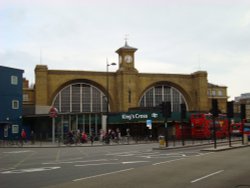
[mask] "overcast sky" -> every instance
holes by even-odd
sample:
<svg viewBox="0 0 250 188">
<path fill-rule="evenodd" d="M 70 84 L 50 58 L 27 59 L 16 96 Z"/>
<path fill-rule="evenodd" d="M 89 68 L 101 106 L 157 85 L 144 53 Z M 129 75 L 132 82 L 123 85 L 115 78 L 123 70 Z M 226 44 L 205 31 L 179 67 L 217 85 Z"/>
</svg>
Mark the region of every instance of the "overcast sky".
<svg viewBox="0 0 250 188">
<path fill-rule="evenodd" d="M 124 39 L 128 35 L 128 44 L 139 49 L 135 55 L 135 65 L 140 73 L 171 73 L 190 74 L 199 70 L 204 70 L 208 72 L 208 82 L 228 87 L 228 95 L 233 99 L 243 93 L 250 92 L 250 78 L 249 73 L 250 69 L 250 0 L 118 0 L 0 0 L 0 65 L 23 69 L 25 77 L 34 83 L 34 69 L 37 64 L 47 65 L 49 69 L 106 71 L 106 58 L 111 62 L 118 62 L 118 55 L 114 52 L 125 44 Z M 117 67 L 112 67 L 109 71 L 116 71 Z"/>
</svg>

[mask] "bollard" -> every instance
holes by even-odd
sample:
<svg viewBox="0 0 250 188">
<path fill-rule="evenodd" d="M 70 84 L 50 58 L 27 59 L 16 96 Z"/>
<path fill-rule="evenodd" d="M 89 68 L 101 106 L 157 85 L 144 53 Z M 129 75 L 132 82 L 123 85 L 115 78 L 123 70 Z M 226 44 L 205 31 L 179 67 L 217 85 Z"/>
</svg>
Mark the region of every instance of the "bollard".
<svg viewBox="0 0 250 188">
<path fill-rule="evenodd" d="M 165 148 L 166 147 L 165 142 L 165 137 L 163 136 L 159 136 L 159 147 L 161 148 Z"/>
<path fill-rule="evenodd" d="M 248 145 L 248 134 L 244 134 L 244 145 Z"/>
</svg>

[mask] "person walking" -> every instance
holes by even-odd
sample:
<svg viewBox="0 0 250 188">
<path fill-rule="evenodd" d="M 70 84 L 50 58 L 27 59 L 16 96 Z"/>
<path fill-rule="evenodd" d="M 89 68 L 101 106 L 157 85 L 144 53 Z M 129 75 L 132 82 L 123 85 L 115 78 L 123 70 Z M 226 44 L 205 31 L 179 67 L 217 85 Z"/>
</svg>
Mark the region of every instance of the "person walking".
<svg viewBox="0 0 250 188">
<path fill-rule="evenodd" d="M 87 134 L 84 132 L 82 132 L 82 143 L 84 143 L 82 144 L 87 143 Z"/>
<path fill-rule="evenodd" d="M 27 137 L 26 133 L 24 129 L 22 129 L 21 134 L 21 145 L 25 144 L 23 143 L 26 142 L 26 137 Z"/>
<path fill-rule="evenodd" d="M 31 143 L 32 144 L 36 143 L 35 142 L 35 135 L 33 130 L 32 130 L 30 135 Z"/>
<path fill-rule="evenodd" d="M 93 145 L 94 141 L 94 137 L 93 132 L 90 136 L 91 145 Z"/>
</svg>

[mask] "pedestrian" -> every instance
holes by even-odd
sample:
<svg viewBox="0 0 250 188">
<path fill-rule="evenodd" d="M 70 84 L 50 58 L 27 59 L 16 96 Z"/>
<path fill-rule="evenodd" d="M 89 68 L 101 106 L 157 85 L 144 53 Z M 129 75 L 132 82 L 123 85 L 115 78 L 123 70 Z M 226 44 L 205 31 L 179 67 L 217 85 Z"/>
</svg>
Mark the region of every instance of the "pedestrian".
<svg viewBox="0 0 250 188">
<path fill-rule="evenodd" d="M 32 129 L 30 137 L 31 141 L 31 144 L 34 144 L 35 142 L 35 135 L 33 130 Z"/>
<path fill-rule="evenodd" d="M 110 144 L 110 134 L 107 132 L 106 131 L 104 138 L 104 140 L 106 144 Z"/>
<path fill-rule="evenodd" d="M 94 141 L 94 137 L 92 133 L 90 136 L 91 145 L 93 145 Z"/>
<path fill-rule="evenodd" d="M 67 138 L 68 136 L 67 140 L 67 144 L 73 144 L 74 143 L 73 140 L 73 136 L 74 136 L 72 131 L 70 131 L 72 130 L 68 131 Z"/>
<path fill-rule="evenodd" d="M 116 129 L 117 139 L 117 143 L 120 143 L 121 137 L 121 133 L 119 128 Z"/>
<path fill-rule="evenodd" d="M 26 137 L 27 137 L 26 133 L 24 129 L 22 129 L 21 134 L 21 144 L 22 146 L 25 141 L 26 143 Z"/>
<path fill-rule="evenodd" d="M 129 144 L 130 136 L 130 129 L 128 127 L 126 130 L 127 143 Z"/>
<path fill-rule="evenodd" d="M 81 133 L 79 129 L 78 128 L 76 135 L 76 144 L 79 144 L 81 140 Z"/>
<path fill-rule="evenodd" d="M 100 142 L 104 142 L 105 136 L 105 131 L 101 129 L 100 130 Z"/>
<path fill-rule="evenodd" d="M 82 132 L 82 143 L 87 143 L 87 134 L 84 132 Z"/>
</svg>

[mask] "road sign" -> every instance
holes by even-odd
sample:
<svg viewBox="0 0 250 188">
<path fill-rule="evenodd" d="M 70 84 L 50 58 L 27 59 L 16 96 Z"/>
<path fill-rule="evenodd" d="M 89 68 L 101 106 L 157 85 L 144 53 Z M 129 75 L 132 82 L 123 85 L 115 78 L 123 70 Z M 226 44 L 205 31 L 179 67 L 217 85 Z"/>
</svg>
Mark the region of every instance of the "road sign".
<svg viewBox="0 0 250 188">
<path fill-rule="evenodd" d="M 57 117 L 58 113 L 58 112 L 57 108 L 53 107 L 51 107 L 49 111 L 49 114 L 51 118 L 53 118 Z"/>
<path fill-rule="evenodd" d="M 152 120 L 146 120 L 146 126 L 150 129 L 152 129 Z"/>
</svg>

